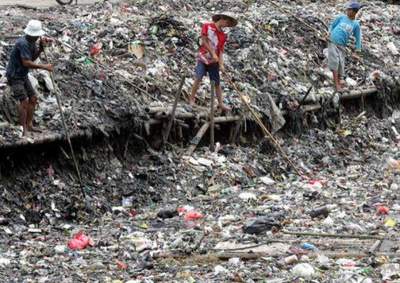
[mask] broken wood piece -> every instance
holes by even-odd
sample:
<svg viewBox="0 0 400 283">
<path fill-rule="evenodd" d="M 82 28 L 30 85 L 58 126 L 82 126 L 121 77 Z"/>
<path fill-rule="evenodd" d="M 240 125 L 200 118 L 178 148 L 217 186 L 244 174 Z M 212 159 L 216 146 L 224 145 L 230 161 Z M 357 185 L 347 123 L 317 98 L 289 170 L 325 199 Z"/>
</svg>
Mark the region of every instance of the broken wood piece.
<svg viewBox="0 0 400 283">
<path fill-rule="evenodd" d="M 5 128 L 10 126 L 11 125 L 7 122 L 0 122 L 0 128 Z"/>
<path fill-rule="evenodd" d="M 56 142 L 60 142 L 65 141 L 66 138 L 64 134 L 60 133 L 52 133 L 48 134 L 45 134 L 37 135 L 32 139 L 29 140 L 25 139 L 20 139 L 11 143 L 6 143 L 0 144 L 0 149 L 8 149 L 15 148 L 23 146 L 30 146 L 41 145 Z M 94 135 L 93 134 L 91 130 L 87 129 L 88 130 L 80 130 L 72 132 L 70 138 L 73 139 L 86 138 L 90 138 Z"/>
<path fill-rule="evenodd" d="M 181 95 L 182 89 L 186 78 L 183 76 L 179 85 L 177 93 L 176 93 L 174 102 L 172 110 L 170 115 L 170 119 L 167 126 L 166 132 L 163 138 L 163 143 L 166 144 L 164 143 L 168 140 L 171 128 L 173 123 L 175 119 L 175 115 L 178 102 Z"/>
<path fill-rule="evenodd" d="M 192 139 L 191 144 L 189 147 L 189 148 L 186 153 L 187 156 L 191 156 L 193 153 L 195 149 L 199 143 L 201 139 L 204 135 L 208 129 L 210 125 L 209 121 L 203 124 L 203 125 L 199 130 L 194 138 Z"/>
<path fill-rule="evenodd" d="M 375 254 L 376 252 L 379 248 L 382 242 L 382 240 L 378 240 L 376 241 L 375 241 L 373 245 L 371 247 L 368 252 L 370 254 Z"/>
<path fill-rule="evenodd" d="M 315 111 L 321 109 L 321 105 L 319 103 L 317 104 L 305 105 L 301 106 L 301 108 L 303 111 L 304 112 L 310 112 Z"/>
<path fill-rule="evenodd" d="M 371 95 L 377 92 L 377 89 L 375 88 L 371 88 L 367 89 L 358 91 L 352 91 L 348 93 L 344 93 L 340 96 L 340 100 L 347 100 L 354 99 L 362 97 Z"/>
<path fill-rule="evenodd" d="M 322 233 L 302 232 L 293 232 L 284 230 L 280 231 L 284 234 L 290 235 L 303 236 L 317 237 L 330 238 L 354 239 L 366 239 L 387 240 L 391 240 L 390 238 L 380 236 L 368 235 L 357 235 L 337 234 Z M 396 240 L 397 239 L 392 239 L 392 240 Z"/>
</svg>

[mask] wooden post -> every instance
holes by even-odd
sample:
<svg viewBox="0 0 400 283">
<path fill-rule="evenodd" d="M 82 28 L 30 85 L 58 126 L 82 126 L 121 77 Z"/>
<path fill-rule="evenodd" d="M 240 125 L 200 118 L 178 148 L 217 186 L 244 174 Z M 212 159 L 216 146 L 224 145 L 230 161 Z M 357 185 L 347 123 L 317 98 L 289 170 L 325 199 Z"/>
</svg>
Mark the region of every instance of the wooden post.
<svg viewBox="0 0 400 283">
<path fill-rule="evenodd" d="M 173 123 L 175 119 L 175 115 L 177 106 L 181 93 L 184 83 L 186 78 L 183 76 L 180 83 L 178 90 L 175 96 L 175 99 L 172 110 L 170 114 L 170 119 L 166 129 L 165 135 L 163 137 L 163 143 L 164 145 L 167 141 L 169 137 L 170 131 Z"/>
<path fill-rule="evenodd" d="M 214 110 L 215 92 L 215 82 L 213 81 L 211 81 L 211 97 L 210 121 L 210 151 L 213 152 L 214 152 L 215 148 L 215 144 L 214 137 L 215 139 L 214 132 L 214 128 L 215 130 L 214 123 Z"/>
<path fill-rule="evenodd" d="M 195 137 L 192 139 L 191 144 L 189 148 L 186 153 L 187 156 L 191 156 L 195 149 L 199 143 L 201 139 L 208 129 L 210 125 L 210 123 L 209 122 L 205 122 L 201 128 L 199 130 Z"/>
</svg>

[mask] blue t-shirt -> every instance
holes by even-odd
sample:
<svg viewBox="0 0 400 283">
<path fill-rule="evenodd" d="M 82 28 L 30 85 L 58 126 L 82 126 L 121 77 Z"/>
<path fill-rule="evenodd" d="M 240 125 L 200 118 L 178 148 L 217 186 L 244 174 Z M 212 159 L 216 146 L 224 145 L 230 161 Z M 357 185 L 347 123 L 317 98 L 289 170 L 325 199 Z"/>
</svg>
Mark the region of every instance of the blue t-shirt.
<svg viewBox="0 0 400 283">
<path fill-rule="evenodd" d="M 361 30 L 359 22 L 356 20 L 351 20 L 348 16 L 344 15 L 340 15 L 333 21 L 330 27 L 330 40 L 334 43 L 338 45 L 345 46 L 348 44 L 351 35 L 354 35 L 356 42 L 356 49 L 361 51 Z"/>
<path fill-rule="evenodd" d="M 29 69 L 22 65 L 22 60 L 33 60 L 34 55 L 36 54 L 37 50 L 36 44 L 28 41 L 25 36 L 23 36 L 17 40 L 11 52 L 10 58 L 7 66 L 6 75 L 7 79 L 19 79 L 24 78 L 28 75 Z"/>
</svg>

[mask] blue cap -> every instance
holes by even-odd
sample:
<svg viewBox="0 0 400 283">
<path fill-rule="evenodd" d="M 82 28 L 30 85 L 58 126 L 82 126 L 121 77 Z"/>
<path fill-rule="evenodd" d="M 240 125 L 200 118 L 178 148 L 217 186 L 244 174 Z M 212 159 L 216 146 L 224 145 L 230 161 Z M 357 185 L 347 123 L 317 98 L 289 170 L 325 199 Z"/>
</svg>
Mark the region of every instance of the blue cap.
<svg viewBox="0 0 400 283">
<path fill-rule="evenodd" d="M 349 9 L 357 9 L 357 10 L 361 9 L 362 5 L 359 3 L 355 1 L 350 1 L 352 2 L 348 2 L 346 5 L 346 8 Z"/>
</svg>

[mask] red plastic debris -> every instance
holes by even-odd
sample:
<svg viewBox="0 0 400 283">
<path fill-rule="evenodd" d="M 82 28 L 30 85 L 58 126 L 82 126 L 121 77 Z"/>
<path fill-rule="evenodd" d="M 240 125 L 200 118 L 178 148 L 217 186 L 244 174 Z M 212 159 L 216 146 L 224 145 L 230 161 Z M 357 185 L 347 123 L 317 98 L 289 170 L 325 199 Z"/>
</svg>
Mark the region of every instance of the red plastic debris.
<svg viewBox="0 0 400 283">
<path fill-rule="evenodd" d="M 186 214 L 184 218 L 185 221 L 192 221 L 200 219 L 204 217 L 203 214 L 200 213 L 195 211 L 191 211 L 187 213 Z"/>
<path fill-rule="evenodd" d="M 95 43 L 90 49 L 90 54 L 92 57 L 100 53 L 102 48 L 102 44 L 98 42 L 99 43 Z"/>
<path fill-rule="evenodd" d="M 134 218 L 138 213 L 136 209 L 131 209 L 129 212 L 130 216 Z"/>
<path fill-rule="evenodd" d="M 72 250 L 80 250 L 84 249 L 89 246 L 93 246 L 94 244 L 93 240 L 91 239 L 87 236 L 81 231 L 76 234 L 73 237 L 68 243 L 68 248 Z"/>
<path fill-rule="evenodd" d="M 186 208 L 184 207 L 179 207 L 177 210 L 179 214 L 181 214 L 185 212 L 186 212 Z"/>
<path fill-rule="evenodd" d="M 190 211 L 193 211 L 194 209 L 194 208 L 188 205 L 185 205 L 185 206 L 177 208 L 177 210 L 180 216 L 181 215 L 182 215 Z"/>
<path fill-rule="evenodd" d="M 116 262 L 118 269 L 122 270 L 126 270 L 128 267 L 129 266 L 125 263 L 121 261 L 117 260 L 116 261 Z"/>
<path fill-rule="evenodd" d="M 377 209 L 377 214 L 380 215 L 385 215 L 389 214 L 389 208 L 385 206 L 378 206 Z"/>
</svg>

